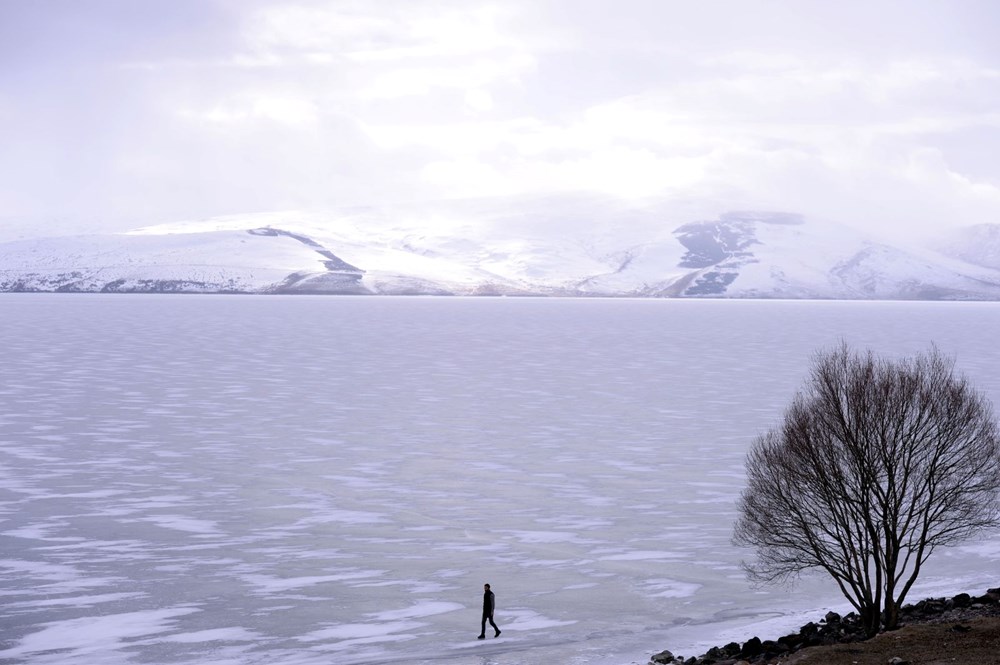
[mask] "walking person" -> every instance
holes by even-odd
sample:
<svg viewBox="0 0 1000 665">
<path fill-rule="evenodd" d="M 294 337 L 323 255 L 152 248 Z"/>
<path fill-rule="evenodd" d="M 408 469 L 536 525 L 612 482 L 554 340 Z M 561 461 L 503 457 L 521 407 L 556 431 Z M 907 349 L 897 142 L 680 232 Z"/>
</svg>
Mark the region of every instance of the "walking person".
<svg viewBox="0 0 1000 665">
<path fill-rule="evenodd" d="M 483 606 L 481 632 L 477 639 L 485 639 L 485 632 L 486 622 L 488 621 L 495 631 L 494 637 L 500 637 L 501 631 L 494 621 L 495 599 L 494 593 L 491 591 L 490 584 L 486 583 L 484 587 Z"/>
</svg>

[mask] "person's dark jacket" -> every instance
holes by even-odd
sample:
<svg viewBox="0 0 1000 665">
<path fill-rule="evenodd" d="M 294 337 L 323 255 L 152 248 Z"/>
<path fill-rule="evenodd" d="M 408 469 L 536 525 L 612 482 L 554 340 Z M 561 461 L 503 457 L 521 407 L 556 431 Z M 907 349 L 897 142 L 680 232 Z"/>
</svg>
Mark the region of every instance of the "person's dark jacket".
<svg viewBox="0 0 1000 665">
<path fill-rule="evenodd" d="M 484 591 L 483 608 L 483 616 L 488 617 L 493 617 L 495 606 L 495 598 L 494 593 L 490 590 Z"/>
</svg>

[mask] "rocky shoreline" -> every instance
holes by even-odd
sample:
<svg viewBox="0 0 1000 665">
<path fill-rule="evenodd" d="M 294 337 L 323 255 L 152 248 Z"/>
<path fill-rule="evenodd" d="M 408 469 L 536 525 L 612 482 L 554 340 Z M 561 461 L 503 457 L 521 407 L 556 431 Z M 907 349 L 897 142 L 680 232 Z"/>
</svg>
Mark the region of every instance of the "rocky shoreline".
<svg viewBox="0 0 1000 665">
<path fill-rule="evenodd" d="M 650 665 L 761 665 L 781 662 L 794 653 L 808 647 L 824 646 L 864 642 L 866 638 L 856 612 L 844 616 L 829 611 L 821 621 L 807 623 L 797 632 L 771 640 L 763 640 L 755 636 L 741 644 L 735 642 L 712 648 L 700 656 L 685 658 L 666 651 L 652 655 Z M 935 623 L 956 623 L 952 630 L 959 633 L 969 629 L 963 627 L 961 622 L 983 617 L 1000 617 L 1000 588 L 991 588 L 984 595 L 974 596 L 964 593 L 948 598 L 929 598 L 901 608 L 900 626 Z"/>
</svg>

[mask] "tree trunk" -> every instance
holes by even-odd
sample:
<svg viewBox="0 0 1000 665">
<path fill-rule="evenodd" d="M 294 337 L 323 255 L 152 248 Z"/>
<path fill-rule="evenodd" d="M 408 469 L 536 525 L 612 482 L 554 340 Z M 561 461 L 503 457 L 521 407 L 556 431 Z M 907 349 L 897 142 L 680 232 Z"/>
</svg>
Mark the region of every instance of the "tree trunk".
<svg viewBox="0 0 1000 665">
<path fill-rule="evenodd" d="M 893 630 L 899 627 L 899 606 L 895 601 L 887 597 L 885 602 L 884 619 L 884 626 L 886 630 Z"/>
<path fill-rule="evenodd" d="M 878 634 L 881 627 L 881 613 L 878 605 L 866 605 L 860 612 L 861 623 L 867 638 L 871 638 Z"/>
</svg>

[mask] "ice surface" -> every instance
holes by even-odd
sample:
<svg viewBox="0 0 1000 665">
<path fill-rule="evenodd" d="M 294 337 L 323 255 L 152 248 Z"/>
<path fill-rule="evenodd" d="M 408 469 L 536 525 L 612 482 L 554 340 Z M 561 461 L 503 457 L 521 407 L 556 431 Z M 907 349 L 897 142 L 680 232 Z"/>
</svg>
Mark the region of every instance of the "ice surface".
<svg viewBox="0 0 1000 665">
<path fill-rule="evenodd" d="M 79 658 L 108 657 L 125 646 L 125 640 L 165 632 L 175 626 L 173 619 L 198 611 L 194 609 L 173 608 L 160 610 L 147 610 L 127 613 L 85 617 L 45 623 L 41 629 L 21 639 L 17 646 L 0 651 L 0 659 L 28 657 L 37 654 L 60 652 L 66 663 Z"/>
<path fill-rule="evenodd" d="M 175 634 L 162 638 L 164 642 L 193 643 L 217 642 L 221 641 L 228 642 L 251 642 L 259 640 L 262 636 L 240 627 L 220 628 Z"/>
<path fill-rule="evenodd" d="M 912 353 L 936 341 L 995 403 L 1000 403 L 999 305 L 988 303 L 689 302 L 685 301 L 108 296 L 0 295 L 0 591 L 5 613 L 0 662 L 273 664 L 394 663 L 625 665 L 665 648 L 691 656 L 714 644 L 785 632 L 844 604 L 831 583 L 811 577 L 796 587 L 753 589 L 745 582 L 730 538 L 745 451 L 755 435 L 774 424 L 806 374 L 812 353 L 841 339 L 890 353 Z M 1000 536 L 935 553 L 912 598 L 994 587 Z M 477 641 L 483 582 L 493 584 L 502 638 Z"/>
</svg>

